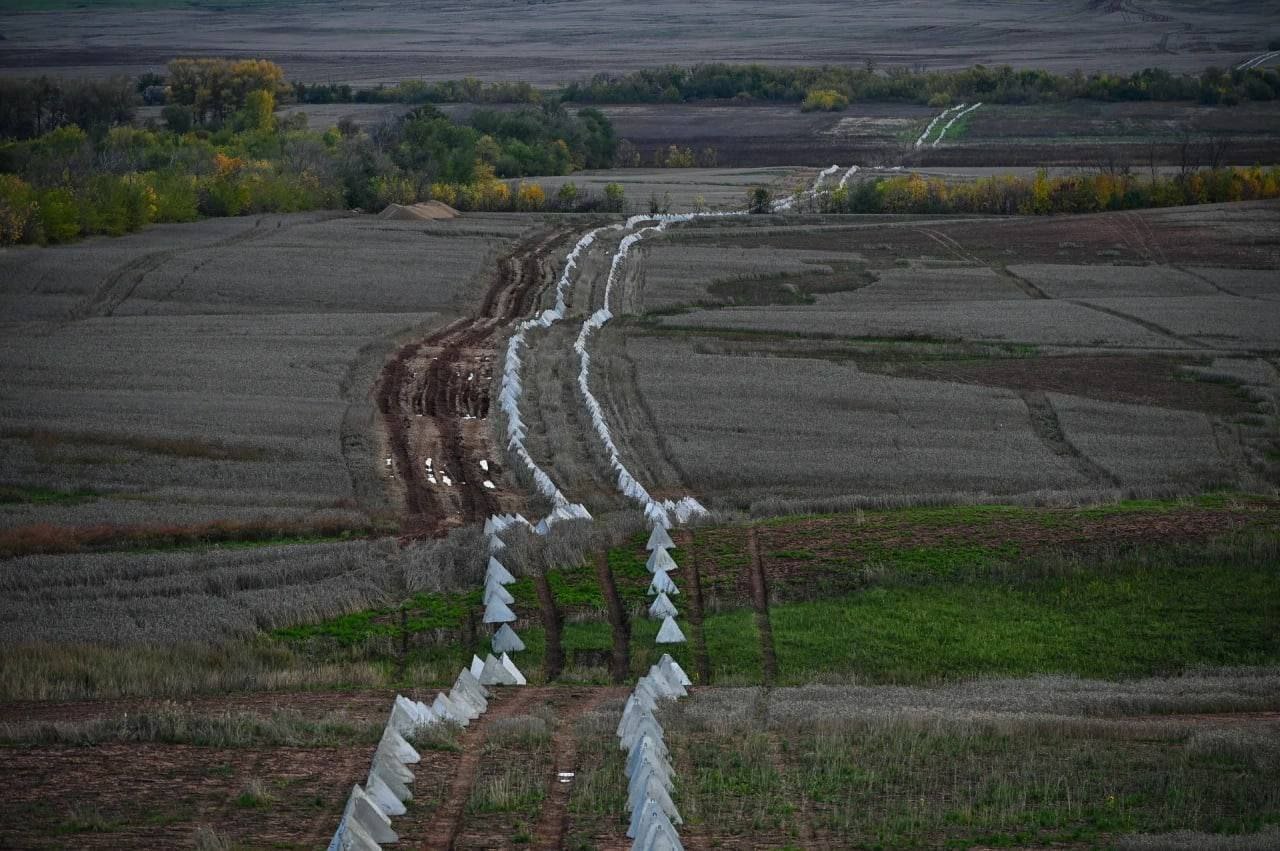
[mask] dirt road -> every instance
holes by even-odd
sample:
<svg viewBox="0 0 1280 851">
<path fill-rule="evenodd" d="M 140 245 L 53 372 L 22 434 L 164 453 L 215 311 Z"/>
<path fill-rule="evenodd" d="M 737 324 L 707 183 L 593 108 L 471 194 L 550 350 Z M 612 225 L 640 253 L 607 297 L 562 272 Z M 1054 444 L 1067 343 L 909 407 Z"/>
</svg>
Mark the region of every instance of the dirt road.
<svg viewBox="0 0 1280 851">
<path fill-rule="evenodd" d="M 500 447 L 496 446 L 488 421 L 494 375 L 507 325 L 531 312 L 542 290 L 554 282 L 557 245 L 569 231 L 559 228 L 540 231 L 500 259 L 494 282 L 486 293 L 476 315 L 458 320 L 423 340 L 404 345 L 384 367 L 377 386 L 377 397 L 388 453 L 387 471 L 402 489 L 405 506 L 403 533 L 409 537 L 440 537 L 450 529 L 519 505 L 519 496 L 503 489 Z"/>
</svg>

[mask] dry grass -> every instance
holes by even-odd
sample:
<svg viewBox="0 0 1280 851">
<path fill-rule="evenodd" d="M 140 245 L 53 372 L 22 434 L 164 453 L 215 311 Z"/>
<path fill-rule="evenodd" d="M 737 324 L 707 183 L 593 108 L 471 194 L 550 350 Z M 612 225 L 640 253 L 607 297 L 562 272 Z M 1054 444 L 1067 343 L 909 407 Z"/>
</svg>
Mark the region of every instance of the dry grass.
<svg viewBox="0 0 1280 851">
<path fill-rule="evenodd" d="M 36 700 L 43 701 L 124 697 L 169 697 L 237 691 L 308 690 L 341 687 L 384 686 L 389 676 L 384 667 L 362 659 L 315 663 L 284 649 L 233 642 L 216 647 L 184 643 L 150 646 L 107 647 L 95 645 L 59 643 L 8 645 L 0 655 L 0 700 Z"/>
<path fill-rule="evenodd" d="M 318 718 L 307 717 L 296 711 L 279 710 L 266 714 L 243 711 L 209 713 L 178 707 L 164 707 L 156 709 L 146 709 L 119 716 L 67 722 L 0 722 L 0 744 L 8 746 L 97 745 L 107 743 L 149 743 L 182 744 L 216 748 L 330 747 L 342 744 L 375 744 L 383 732 L 383 722 L 359 722 L 343 713 L 330 713 Z"/>
</svg>

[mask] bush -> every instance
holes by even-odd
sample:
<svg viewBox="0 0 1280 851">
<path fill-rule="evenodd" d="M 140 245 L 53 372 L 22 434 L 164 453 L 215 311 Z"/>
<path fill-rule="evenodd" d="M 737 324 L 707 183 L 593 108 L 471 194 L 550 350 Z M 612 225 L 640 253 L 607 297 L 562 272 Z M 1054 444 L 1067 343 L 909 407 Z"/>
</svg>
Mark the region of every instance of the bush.
<svg viewBox="0 0 1280 851">
<path fill-rule="evenodd" d="M 0 245 L 16 243 L 29 240 L 31 236 L 30 227 L 37 211 L 35 196 L 30 187 L 16 175 L 0 174 Z"/>
<path fill-rule="evenodd" d="M 818 111 L 841 111 L 847 107 L 849 102 L 848 97 L 840 92 L 828 89 L 811 90 L 803 100 L 801 107 L 803 112 Z"/>
<path fill-rule="evenodd" d="M 61 188 L 46 191 L 40 195 L 38 204 L 41 233 L 44 240 L 55 243 L 71 242 L 81 234 L 81 219 L 79 206 L 75 196 L 69 189 Z"/>
<path fill-rule="evenodd" d="M 199 198 L 196 179 L 184 173 L 151 173 L 148 178 L 155 197 L 155 222 L 186 222 L 195 221 L 199 214 Z"/>
<path fill-rule="evenodd" d="M 758 186 L 748 190 L 747 200 L 749 213 L 760 214 L 771 212 L 772 208 L 772 194 L 767 187 Z"/>
<path fill-rule="evenodd" d="M 625 194 L 624 189 L 620 184 L 611 182 L 604 187 L 605 205 L 608 210 L 614 212 L 622 212 L 625 208 Z"/>
<path fill-rule="evenodd" d="M 187 133 L 192 127 L 194 123 L 194 117 L 190 108 L 179 104 L 168 104 L 161 111 L 161 116 L 167 129 L 179 135 Z"/>
</svg>

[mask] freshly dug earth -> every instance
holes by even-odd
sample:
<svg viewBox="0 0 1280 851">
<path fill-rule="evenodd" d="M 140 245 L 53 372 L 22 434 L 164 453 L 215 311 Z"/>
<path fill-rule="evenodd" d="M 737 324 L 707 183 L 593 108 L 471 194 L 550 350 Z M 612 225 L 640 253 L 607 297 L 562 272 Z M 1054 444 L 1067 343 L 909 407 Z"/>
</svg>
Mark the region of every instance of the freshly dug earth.
<svg viewBox="0 0 1280 851">
<path fill-rule="evenodd" d="M 519 506 L 521 497 L 504 486 L 500 447 L 494 445 L 495 432 L 489 421 L 495 371 L 501 368 L 499 348 L 508 324 L 530 313 L 541 291 L 554 279 L 557 248 L 569 230 L 558 227 L 538 233 L 501 259 L 497 275 L 475 316 L 458 321 L 422 341 L 403 346 L 384 367 L 376 391 L 387 451 L 387 463 L 404 495 L 405 510 L 404 531 L 409 536 L 438 536 L 453 528 Z"/>
<path fill-rule="evenodd" d="M 397 220 L 436 220 L 457 218 L 461 214 L 452 207 L 437 200 L 432 200 L 409 205 L 391 204 L 378 214 L 379 218 Z"/>
</svg>

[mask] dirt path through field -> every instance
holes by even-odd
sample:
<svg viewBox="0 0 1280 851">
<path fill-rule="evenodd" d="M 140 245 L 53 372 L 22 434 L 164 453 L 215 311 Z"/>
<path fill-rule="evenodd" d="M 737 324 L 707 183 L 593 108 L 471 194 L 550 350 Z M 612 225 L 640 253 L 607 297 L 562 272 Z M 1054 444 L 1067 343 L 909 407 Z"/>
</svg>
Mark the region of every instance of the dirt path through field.
<svg viewBox="0 0 1280 851">
<path fill-rule="evenodd" d="M 608 562 L 607 552 L 602 550 L 596 554 L 595 561 L 597 579 L 604 596 L 612 633 L 611 660 L 610 668 L 612 681 L 617 685 L 628 681 L 630 665 L 630 626 L 628 617 L 617 588 L 615 577 Z"/>
<path fill-rule="evenodd" d="M 377 400 L 387 445 L 388 467 L 403 490 L 405 513 L 402 532 L 409 537 L 441 536 L 452 528 L 517 505 L 520 497 L 502 489 L 501 454 L 487 425 L 493 380 L 505 327 L 531 310 L 542 290 L 554 281 L 555 247 L 568 231 L 554 228 L 534 235 L 501 259 L 495 281 L 487 291 L 477 314 L 453 323 L 424 340 L 403 346 L 384 367 L 377 386 Z"/>
<path fill-rule="evenodd" d="M 444 800 L 432 815 L 423 840 L 418 847 L 437 849 L 452 848 L 463 824 L 465 807 L 470 795 L 484 750 L 488 729 L 496 720 L 513 717 L 554 689 L 518 687 L 501 692 L 502 699 L 491 701 L 489 710 L 464 732 L 460 743 L 463 749 L 463 753 L 454 770 L 452 783 Z"/>
<path fill-rule="evenodd" d="M 769 611 L 768 588 L 759 545 L 757 529 L 753 525 L 748 536 L 748 577 L 761 647 L 762 678 L 765 686 L 772 686 L 777 682 L 778 669 Z"/>
<path fill-rule="evenodd" d="M 607 699 L 624 697 L 627 691 L 623 688 L 609 689 L 596 689 L 573 692 L 575 699 L 572 704 L 560 708 L 556 715 L 556 730 L 552 738 L 553 770 L 548 791 L 533 835 L 532 848 L 547 851 L 556 851 L 563 848 L 569 825 L 568 805 L 573 787 L 574 776 L 578 770 L 577 741 L 574 726 L 578 719 L 595 709 Z"/>
<path fill-rule="evenodd" d="M 701 577 L 696 549 L 696 537 L 692 531 L 686 531 L 679 536 L 678 544 L 683 551 L 687 553 L 686 563 L 689 568 L 690 589 L 689 598 L 689 618 L 695 664 L 699 685 L 711 685 L 711 673 L 703 626 L 704 606 Z"/>
</svg>

